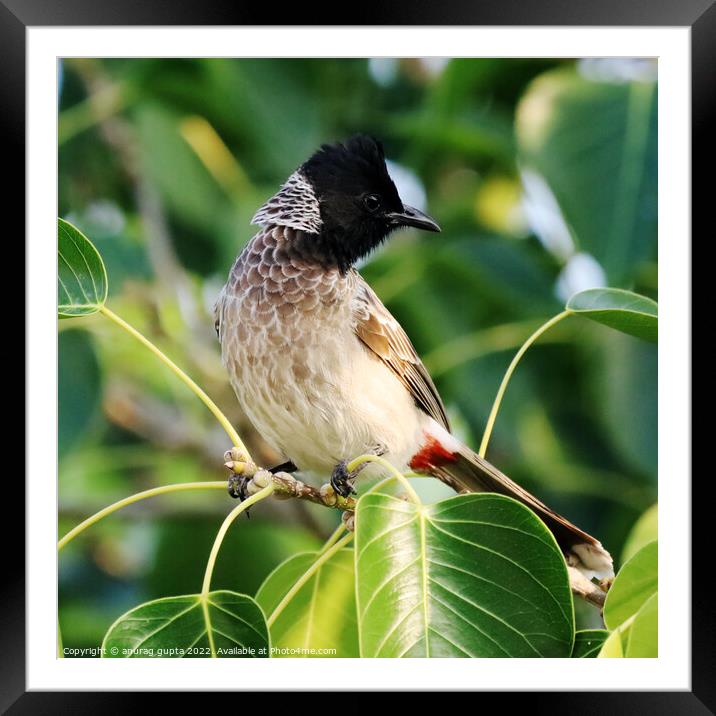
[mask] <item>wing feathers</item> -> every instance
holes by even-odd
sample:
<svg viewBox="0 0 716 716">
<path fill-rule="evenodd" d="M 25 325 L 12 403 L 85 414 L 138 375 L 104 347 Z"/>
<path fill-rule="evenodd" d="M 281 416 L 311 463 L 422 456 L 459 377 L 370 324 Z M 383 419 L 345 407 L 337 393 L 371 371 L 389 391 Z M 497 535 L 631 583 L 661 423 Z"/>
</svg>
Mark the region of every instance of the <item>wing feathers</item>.
<svg viewBox="0 0 716 716">
<path fill-rule="evenodd" d="M 357 336 L 401 381 L 410 392 L 418 406 L 449 431 L 448 421 L 442 401 L 433 382 L 405 332 L 396 320 L 385 307 L 377 296 L 356 271 L 357 287 L 354 316 L 356 320 L 355 331 Z"/>
</svg>

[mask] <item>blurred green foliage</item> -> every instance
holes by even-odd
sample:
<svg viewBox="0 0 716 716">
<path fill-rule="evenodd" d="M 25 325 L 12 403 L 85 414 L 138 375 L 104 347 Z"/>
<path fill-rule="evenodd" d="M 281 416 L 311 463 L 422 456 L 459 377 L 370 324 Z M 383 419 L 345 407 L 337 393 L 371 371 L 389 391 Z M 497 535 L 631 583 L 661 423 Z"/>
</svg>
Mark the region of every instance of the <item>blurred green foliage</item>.
<svg viewBox="0 0 716 716">
<path fill-rule="evenodd" d="M 61 66 L 59 109 L 59 213 L 93 238 L 108 267 L 111 305 L 191 374 L 232 420 L 256 457 L 267 464 L 277 459 L 241 415 L 221 366 L 210 309 L 237 253 L 253 234 L 249 221 L 255 210 L 321 142 L 338 140 L 360 130 L 383 140 L 393 173 L 406 202 L 424 205 L 444 229 L 440 236 L 399 233 L 360 269 L 406 329 L 434 376 L 458 431 L 476 448 L 500 380 L 515 350 L 539 323 L 560 311 L 569 292 L 606 283 L 656 298 L 656 89 L 650 62 L 634 60 L 593 61 L 470 59 L 450 60 L 371 60 L 65 60 Z M 594 535 L 617 557 L 635 520 L 656 500 L 656 347 L 589 322 L 568 319 L 531 349 L 517 370 L 499 414 L 488 457 L 505 472 Z M 173 482 L 221 479 L 226 437 L 201 404 L 128 337 L 98 317 L 64 320 L 60 326 L 60 534 L 103 505 L 140 489 Z M 96 646 L 116 616 L 148 598 L 197 592 L 214 535 L 231 504 L 215 493 L 159 497 L 100 522 L 64 551 L 59 565 L 64 646 Z M 220 555 L 213 587 L 251 594 L 277 565 L 300 552 L 315 549 L 339 517 L 328 510 L 275 501 L 263 504 L 232 528 Z M 577 604 L 578 627 L 601 627 L 593 609 Z M 431 495 L 446 495 L 426 480 Z"/>
</svg>

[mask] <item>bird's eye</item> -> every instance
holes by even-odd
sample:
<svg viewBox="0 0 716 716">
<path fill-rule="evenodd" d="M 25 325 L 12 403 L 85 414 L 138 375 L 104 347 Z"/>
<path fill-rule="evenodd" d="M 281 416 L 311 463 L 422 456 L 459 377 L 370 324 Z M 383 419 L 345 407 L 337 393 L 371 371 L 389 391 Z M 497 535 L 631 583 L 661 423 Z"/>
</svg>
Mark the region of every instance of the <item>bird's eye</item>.
<svg viewBox="0 0 716 716">
<path fill-rule="evenodd" d="M 369 194 L 364 197 L 363 202 L 365 207 L 369 212 L 374 213 L 380 208 L 381 204 L 380 197 L 374 194 Z"/>
</svg>

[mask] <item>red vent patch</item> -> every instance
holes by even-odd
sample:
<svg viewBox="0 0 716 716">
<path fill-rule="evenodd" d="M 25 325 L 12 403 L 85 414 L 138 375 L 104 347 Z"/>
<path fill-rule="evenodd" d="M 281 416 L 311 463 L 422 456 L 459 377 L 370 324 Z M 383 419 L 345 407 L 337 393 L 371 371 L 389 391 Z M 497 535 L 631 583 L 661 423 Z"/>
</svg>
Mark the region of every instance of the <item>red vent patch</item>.
<svg viewBox="0 0 716 716">
<path fill-rule="evenodd" d="M 436 438 L 430 435 L 426 435 L 427 441 L 417 453 L 413 456 L 409 463 L 409 467 L 417 472 L 420 471 L 429 472 L 431 468 L 438 467 L 446 464 L 455 462 L 457 459 L 456 454 L 442 446 Z"/>
</svg>

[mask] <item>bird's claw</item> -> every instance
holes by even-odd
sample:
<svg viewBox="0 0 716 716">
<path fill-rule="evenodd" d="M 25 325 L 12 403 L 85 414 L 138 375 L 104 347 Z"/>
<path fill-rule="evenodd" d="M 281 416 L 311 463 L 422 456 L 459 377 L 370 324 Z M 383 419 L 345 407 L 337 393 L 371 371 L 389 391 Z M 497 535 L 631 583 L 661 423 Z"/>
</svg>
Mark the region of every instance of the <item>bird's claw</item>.
<svg viewBox="0 0 716 716">
<path fill-rule="evenodd" d="M 228 494 L 235 499 L 240 499 L 240 501 L 244 501 L 248 496 L 247 486 L 252 478 L 245 475 L 239 475 L 232 472 L 228 478 L 227 487 Z"/>
<path fill-rule="evenodd" d="M 237 448 L 235 447 L 224 454 L 225 464 L 229 471 L 229 477 L 227 483 L 227 491 L 230 496 L 243 502 L 249 495 L 248 487 L 256 471 L 256 466 Z M 247 518 L 251 517 L 247 508 L 246 513 Z"/>
<path fill-rule="evenodd" d="M 331 475 L 330 483 L 335 492 L 341 497 L 346 498 L 352 494 L 356 494 L 353 484 L 358 472 L 349 472 L 347 469 L 347 461 L 342 459 L 335 467 Z"/>
<path fill-rule="evenodd" d="M 243 452 L 235 447 L 224 454 L 225 466 L 230 472 L 227 485 L 227 491 L 231 497 L 243 501 L 249 496 L 248 486 L 256 472 L 257 468 Z"/>
</svg>

